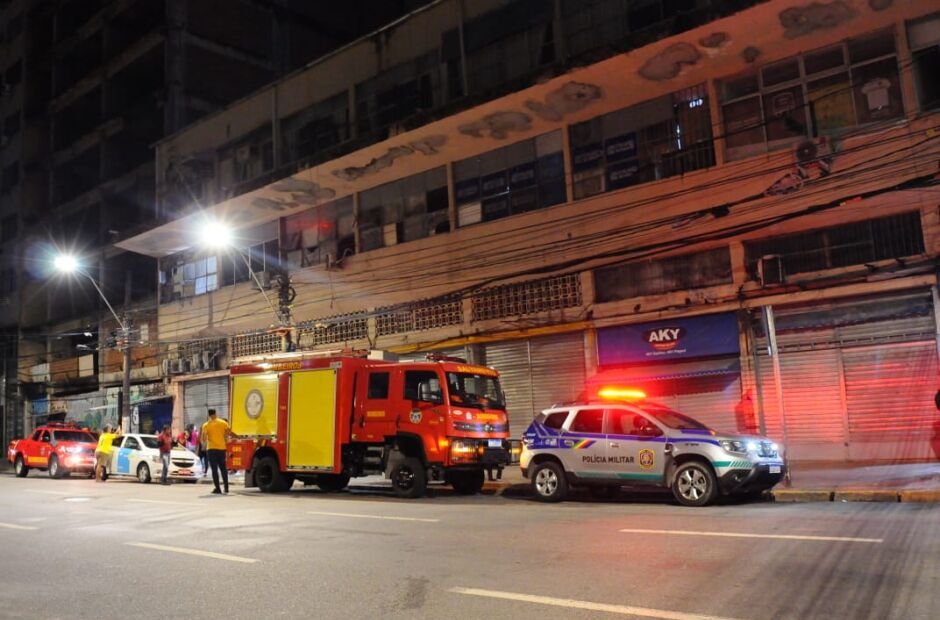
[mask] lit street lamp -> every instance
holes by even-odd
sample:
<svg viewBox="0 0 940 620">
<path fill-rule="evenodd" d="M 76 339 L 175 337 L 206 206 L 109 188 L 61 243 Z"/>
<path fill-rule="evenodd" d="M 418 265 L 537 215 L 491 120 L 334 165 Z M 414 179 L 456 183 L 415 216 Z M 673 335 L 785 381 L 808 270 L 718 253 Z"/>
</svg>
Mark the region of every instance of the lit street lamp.
<svg viewBox="0 0 940 620">
<path fill-rule="evenodd" d="M 118 412 L 118 426 L 121 426 L 125 415 L 129 414 L 130 383 L 131 365 L 131 337 L 129 323 L 118 315 L 93 277 L 81 268 L 81 264 L 75 256 L 63 253 L 56 256 L 53 261 L 53 267 L 61 274 L 80 274 L 88 279 L 115 319 L 120 329 L 121 337 L 124 341 L 123 350 L 123 375 L 121 401 Z"/>
</svg>

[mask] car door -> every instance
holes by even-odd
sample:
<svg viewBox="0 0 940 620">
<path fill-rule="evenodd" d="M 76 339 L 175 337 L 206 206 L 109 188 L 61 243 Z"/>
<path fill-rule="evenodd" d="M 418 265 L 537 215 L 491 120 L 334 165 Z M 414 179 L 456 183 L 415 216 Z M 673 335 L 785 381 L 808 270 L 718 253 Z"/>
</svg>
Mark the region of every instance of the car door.
<svg viewBox="0 0 940 620">
<path fill-rule="evenodd" d="M 130 473 L 130 465 L 131 449 L 129 445 L 132 439 L 131 437 L 117 437 L 112 443 L 112 460 L 111 467 L 112 473 L 120 475 L 126 475 Z"/>
<path fill-rule="evenodd" d="M 654 422 L 640 412 L 628 409 L 609 409 L 606 423 L 607 467 L 612 476 L 620 480 L 642 482 L 662 482 L 664 473 L 664 452 L 665 440 L 663 432 Z"/>
<path fill-rule="evenodd" d="M 560 440 L 560 448 L 559 452 L 566 470 L 580 477 L 589 478 L 605 478 L 609 476 L 609 472 L 605 466 L 606 456 L 605 437 L 603 433 L 604 408 L 589 407 L 580 409 L 568 421 L 568 425 Z"/>
</svg>

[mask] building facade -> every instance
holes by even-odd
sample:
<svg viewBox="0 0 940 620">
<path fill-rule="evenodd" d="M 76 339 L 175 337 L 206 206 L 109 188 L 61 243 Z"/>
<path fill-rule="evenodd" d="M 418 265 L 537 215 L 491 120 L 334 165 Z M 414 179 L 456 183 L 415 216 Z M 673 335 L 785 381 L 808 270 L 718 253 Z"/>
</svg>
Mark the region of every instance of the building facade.
<svg viewBox="0 0 940 620">
<path fill-rule="evenodd" d="M 157 144 L 157 208 L 178 217 L 116 245 L 159 260 L 157 322 L 163 373 L 169 378 L 177 423 L 198 421 L 206 406 L 228 404 L 224 366 L 237 357 L 284 350 L 387 349 L 409 357 L 429 351 L 456 352 L 501 371 L 514 434 L 521 433 L 536 410 L 609 383 L 630 384 L 717 427 L 764 432 L 787 443 L 792 458 L 819 460 L 893 460 L 937 458 L 940 435 L 933 399 L 938 376 L 937 258 L 940 247 L 938 203 L 940 15 L 927 3 L 862 0 L 752 2 L 576 0 L 438 1 L 238 101 Z M 201 244 L 203 230 L 217 221 L 236 229 L 234 249 L 212 250 Z"/>
</svg>

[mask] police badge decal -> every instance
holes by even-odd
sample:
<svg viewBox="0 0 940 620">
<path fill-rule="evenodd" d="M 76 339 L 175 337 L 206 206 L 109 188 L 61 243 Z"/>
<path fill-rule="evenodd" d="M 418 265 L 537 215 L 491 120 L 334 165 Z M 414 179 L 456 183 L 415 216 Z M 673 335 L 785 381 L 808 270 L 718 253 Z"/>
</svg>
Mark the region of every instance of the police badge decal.
<svg viewBox="0 0 940 620">
<path fill-rule="evenodd" d="M 653 450 L 649 449 L 643 449 L 639 451 L 637 461 L 642 469 L 652 469 L 655 464 L 655 454 Z"/>
</svg>

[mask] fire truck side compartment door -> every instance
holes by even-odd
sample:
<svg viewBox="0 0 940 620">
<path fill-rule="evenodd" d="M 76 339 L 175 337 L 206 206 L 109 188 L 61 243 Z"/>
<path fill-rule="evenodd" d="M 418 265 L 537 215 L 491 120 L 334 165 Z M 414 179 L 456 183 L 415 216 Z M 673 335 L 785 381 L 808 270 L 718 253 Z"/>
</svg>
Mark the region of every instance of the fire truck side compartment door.
<svg viewBox="0 0 940 620">
<path fill-rule="evenodd" d="M 336 389 L 337 377 L 335 369 L 318 369 L 306 371 L 296 371 L 291 374 L 287 462 L 289 468 L 311 467 L 315 468 L 334 469 L 335 447 Z"/>
<path fill-rule="evenodd" d="M 231 426 L 233 434 L 252 437 L 275 435 L 277 431 L 278 399 L 278 375 L 274 373 L 255 375 L 237 375 L 232 377 L 231 400 Z"/>
</svg>

